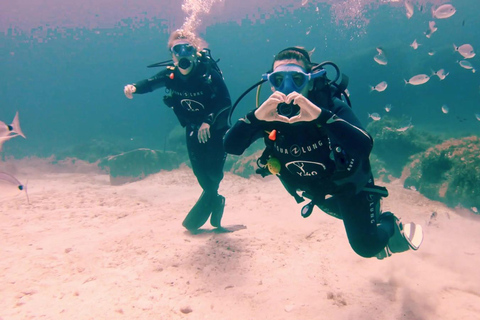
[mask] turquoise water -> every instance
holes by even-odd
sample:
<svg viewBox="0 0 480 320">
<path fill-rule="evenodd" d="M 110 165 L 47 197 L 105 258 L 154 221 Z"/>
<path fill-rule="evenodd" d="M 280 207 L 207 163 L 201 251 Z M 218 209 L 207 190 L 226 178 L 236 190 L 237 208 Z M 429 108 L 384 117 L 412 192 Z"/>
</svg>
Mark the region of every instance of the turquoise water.
<svg viewBox="0 0 480 320">
<path fill-rule="evenodd" d="M 478 55 L 468 60 L 479 72 L 462 68 L 457 62 L 463 58 L 452 48 L 467 43 L 480 51 L 480 3 L 476 0 L 451 1 L 457 12 L 448 19 L 433 19 L 430 9 L 440 1 L 423 1 L 415 5 L 414 15 L 408 20 L 403 2 L 384 3 L 363 1 L 344 1 L 345 10 L 364 2 L 353 16 L 342 16 L 327 3 L 314 1 L 273 1 L 264 1 L 259 9 L 253 1 L 226 1 L 213 4 L 211 12 L 203 17 L 198 32 L 208 43 L 223 72 L 233 100 L 254 83 L 269 69 L 274 54 L 287 46 L 300 45 L 314 51 L 313 60 L 319 62 L 327 60 L 334 61 L 350 79 L 349 91 L 355 112 L 366 126 L 372 120 L 368 115 L 376 112 L 382 117 L 386 115 L 385 105 L 392 104 L 391 116 L 407 116 L 415 127 L 451 136 L 479 135 L 480 121 L 474 117 L 480 112 L 480 59 Z M 1 156 L 23 157 L 28 156 L 77 156 L 83 152 L 94 152 L 93 157 L 142 147 L 158 149 L 170 148 L 165 143 L 166 137 L 178 123 L 172 112 L 162 104 L 163 89 L 128 101 L 123 94 L 123 86 L 155 74 L 155 70 L 145 68 L 149 64 L 170 58 L 165 45 L 170 31 L 181 26 L 186 15 L 181 9 L 181 1 L 146 1 L 139 6 L 118 8 L 114 1 L 102 1 L 91 8 L 59 9 L 58 1 L 48 0 L 41 6 L 33 1 L 28 9 L 20 4 L 1 4 L 0 61 L 1 78 L 0 93 L 0 120 L 9 124 L 18 110 L 22 128 L 28 139 L 18 137 L 5 142 Z M 404 80 L 421 73 L 429 74 L 442 68 L 450 74 L 442 81 L 436 76 L 420 86 L 405 85 Z M 234 114 L 234 119 L 238 118 L 256 105 L 253 92 L 241 101 Z M 380 65 L 373 60 L 380 46 L 388 57 L 388 65 Z M 384 92 L 370 92 L 370 87 L 387 80 L 388 86 Z M 429 39 L 425 34 L 429 27 L 429 21 L 435 21 L 438 29 Z M 410 45 L 415 38 L 420 45 L 416 51 Z M 266 96 L 270 88 L 264 86 L 261 96 Z M 448 113 L 442 112 L 442 105 L 448 105 Z"/>
</svg>

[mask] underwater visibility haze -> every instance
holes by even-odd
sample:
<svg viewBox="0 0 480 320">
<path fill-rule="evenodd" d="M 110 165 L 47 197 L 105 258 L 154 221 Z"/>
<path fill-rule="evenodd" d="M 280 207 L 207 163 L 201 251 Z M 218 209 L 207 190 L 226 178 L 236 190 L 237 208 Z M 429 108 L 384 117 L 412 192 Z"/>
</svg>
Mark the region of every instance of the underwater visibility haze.
<svg viewBox="0 0 480 320">
<path fill-rule="evenodd" d="M 120 2 L 108 0 L 75 2 L 71 1 L 47 0 L 22 2 L 1 2 L 0 7 L 0 68 L 2 72 L 0 112 L 0 120 L 8 125 L 18 111 L 22 129 L 27 139 L 10 139 L 3 143 L 2 157 L 80 157 L 85 149 L 90 151 L 89 159 L 139 148 L 172 149 L 166 139 L 178 125 L 174 114 L 162 102 L 163 90 L 129 100 L 123 94 L 124 85 L 152 76 L 158 70 L 145 67 L 150 64 L 170 58 L 166 45 L 170 32 L 183 26 L 193 29 L 208 42 L 214 58 L 218 59 L 233 101 L 260 78 L 270 67 L 274 53 L 288 46 L 301 46 L 313 51 L 312 61 L 334 61 L 350 79 L 348 90 L 355 112 L 365 126 L 372 121 L 382 121 L 384 117 L 399 117 L 407 121 L 402 130 L 414 127 L 448 137 L 476 135 L 480 132 L 480 71 L 480 60 L 475 52 L 480 46 L 480 2 L 474 0 L 452 1 L 386 1 L 349 0 L 343 1 L 271 0 L 260 3 L 255 1 L 209 0 Z M 255 106 L 254 93 L 250 93 L 238 105 L 233 115 L 233 122 Z M 271 88 L 263 85 L 262 99 L 266 97 Z"/>
</svg>

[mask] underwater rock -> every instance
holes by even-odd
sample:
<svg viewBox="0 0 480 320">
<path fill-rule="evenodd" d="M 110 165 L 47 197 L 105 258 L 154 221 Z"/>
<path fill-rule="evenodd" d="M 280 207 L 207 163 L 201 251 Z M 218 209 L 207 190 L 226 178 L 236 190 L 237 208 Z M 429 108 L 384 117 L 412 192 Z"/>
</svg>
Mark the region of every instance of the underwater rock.
<svg viewBox="0 0 480 320">
<path fill-rule="evenodd" d="M 86 161 L 90 163 L 94 163 L 101 159 L 113 154 L 117 154 L 128 148 L 127 145 L 120 145 L 119 143 L 110 141 L 105 139 L 89 139 L 91 140 L 70 145 L 63 149 L 59 150 L 55 152 L 55 158 L 58 160 L 65 159 L 74 158 Z"/>
<path fill-rule="evenodd" d="M 258 167 L 257 164 L 257 160 L 261 155 L 263 151 L 260 150 L 248 156 L 235 156 L 229 155 L 229 162 L 234 162 L 230 164 L 225 165 L 230 168 L 229 171 L 235 174 L 245 178 L 249 178 L 251 176 L 256 174 L 255 172 Z"/>
<path fill-rule="evenodd" d="M 430 199 L 440 201 L 451 207 L 455 207 L 460 205 L 466 208 L 480 208 L 480 138 L 476 136 L 472 136 L 459 139 L 450 139 L 440 144 L 430 148 L 424 152 L 412 157 L 412 161 L 405 169 L 402 175 L 404 182 L 404 186 L 408 188 L 414 188 L 422 194 Z"/>
<path fill-rule="evenodd" d="M 379 172 L 383 172 L 383 176 L 391 176 L 399 178 L 405 165 L 409 162 L 409 158 L 413 155 L 426 150 L 442 141 L 439 137 L 421 131 L 416 129 L 407 118 L 397 118 L 386 116 L 380 120 L 371 122 L 366 129 L 374 140 L 374 146 L 372 152 L 376 160 L 372 164 L 372 170 L 374 173 Z M 382 168 L 375 167 L 377 163 L 385 166 Z"/>
<path fill-rule="evenodd" d="M 124 152 L 118 155 L 110 156 L 100 163 L 99 166 L 108 168 L 110 176 L 110 181 L 111 185 L 119 185 L 140 180 L 151 174 L 157 173 L 162 170 L 172 170 L 178 168 L 181 162 L 175 152 L 168 152 L 143 148 L 132 150 L 133 151 Z"/>
</svg>

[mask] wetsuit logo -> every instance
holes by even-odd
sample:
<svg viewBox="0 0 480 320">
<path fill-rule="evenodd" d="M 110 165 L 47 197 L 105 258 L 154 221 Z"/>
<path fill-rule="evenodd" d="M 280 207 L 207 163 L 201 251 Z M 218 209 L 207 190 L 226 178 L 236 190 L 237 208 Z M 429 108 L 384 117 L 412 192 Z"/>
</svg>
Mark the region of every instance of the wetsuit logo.
<svg viewBox="0 0 480 320">
<path fill-rule="evenodd" d="M 286 167 L 291 173 L 299 176 L 300 177 L 312 177 L 317 176 L 326 170 L 326 166 L 322 163 L 318 162 L 306 161 L 294 161 L 286 163 Z"/>
<path fill-rule="evenodd" d="M 290 154 L 296 157 L 300 156 L 302 153 L 301 148 L 297 145 L 292 145 L 290 148 Z"/>
<path fill-rule="evenodd" d="M 181 101 L 181 106 L 186 110 L 192 112 L 197 112 L 205 109 L 206 108 L 202 104 L 197 101 L 188 99 L 184 99 L 182 100 Z"/>
<path fill-rule="evenodd" d="M 275 147 L 278 152 L 282 154 L 289 154 L 295 157 L 298 157 L 302 155 L 307 153 L 312 152 L 324 146 L 324 143 L 320 140 L 318 140 L 318 141 L 306 146 L 300 146 L 296 144 L 291 145 L 290 148 L 284 148 L 277 145 Z"/>
</svg>

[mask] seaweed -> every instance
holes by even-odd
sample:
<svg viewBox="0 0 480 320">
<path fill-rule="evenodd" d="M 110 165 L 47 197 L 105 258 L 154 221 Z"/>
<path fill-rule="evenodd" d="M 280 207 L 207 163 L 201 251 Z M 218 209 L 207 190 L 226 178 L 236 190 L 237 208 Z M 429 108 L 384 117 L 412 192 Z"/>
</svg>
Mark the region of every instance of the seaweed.
<svg viewBox="0 0 480 320">
<path fill-rule="evenodd" d="M 402 176 L 405 179 L 404 186 L 417 189 L 420 193 L 433 200 L 441 201 L 451 207 L 462 206 L 468 208 L 480 208 L 480 138 L 476 136 L 471 136 L 458 139 L 451 139 L 430 148 L 424 152 L 413 157 L 411 163 L 406 167 Z"/>
</svg>

